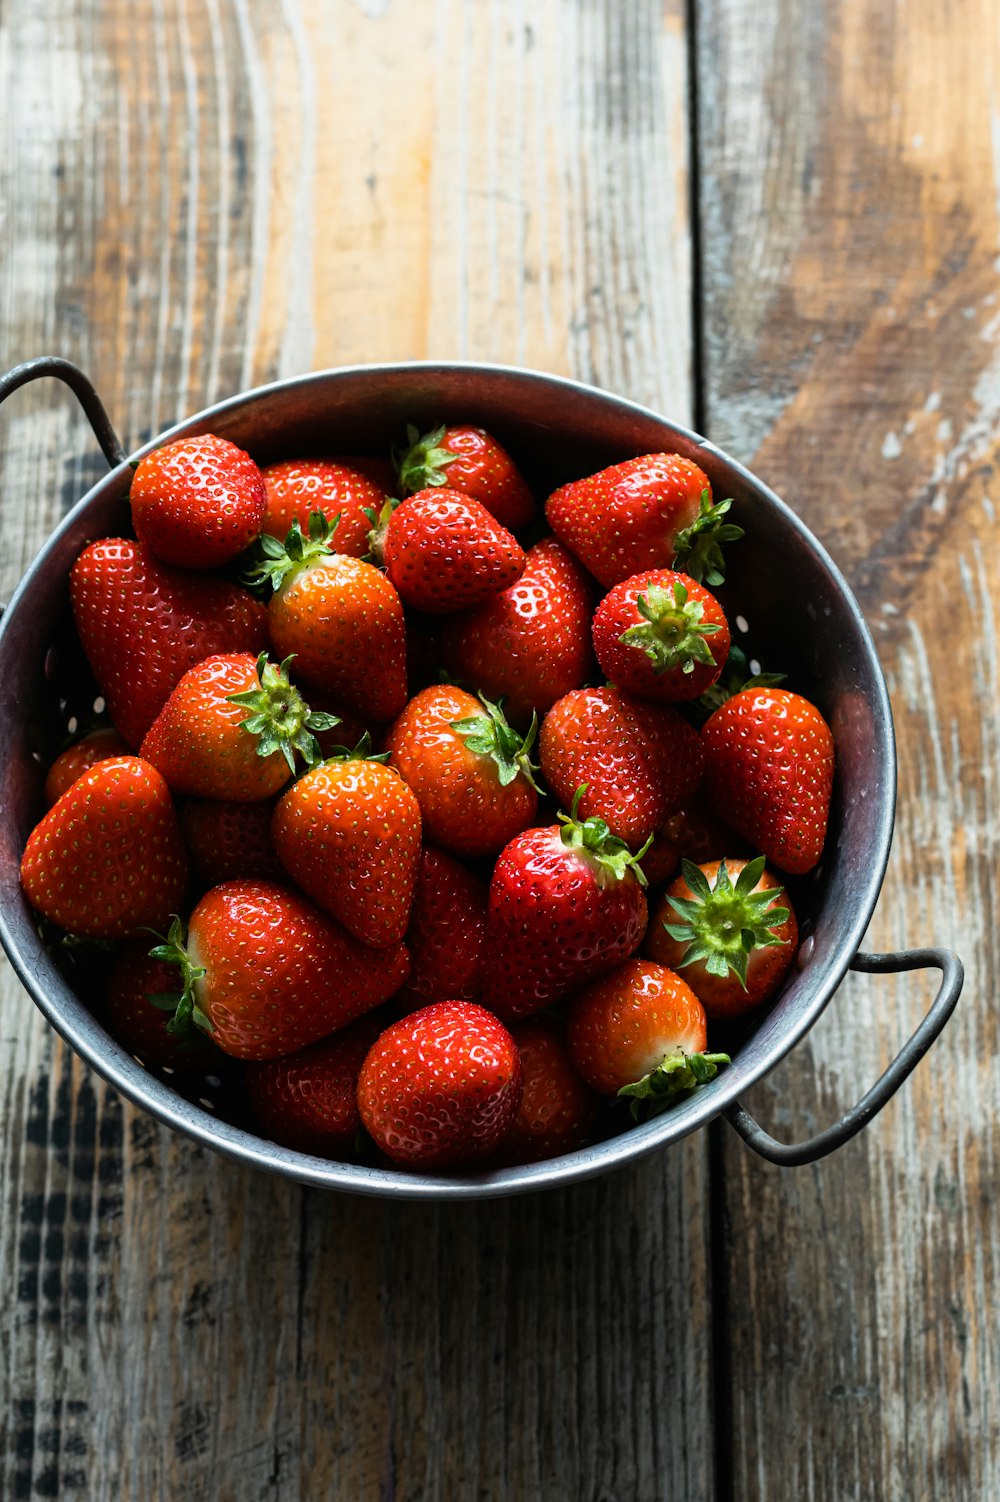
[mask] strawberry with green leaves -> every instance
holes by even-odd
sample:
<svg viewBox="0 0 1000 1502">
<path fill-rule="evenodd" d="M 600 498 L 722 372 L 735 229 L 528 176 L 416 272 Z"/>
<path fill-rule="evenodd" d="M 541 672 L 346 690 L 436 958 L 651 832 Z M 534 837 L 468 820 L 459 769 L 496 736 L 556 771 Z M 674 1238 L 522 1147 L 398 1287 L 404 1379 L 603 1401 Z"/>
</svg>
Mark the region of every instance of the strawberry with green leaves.
<svg viewBox="0 0 1000 1502">
<path fill-rule="evenodd" d="M 426 845 L 422 853 L 405 941 L 411 957 L 411 970 L 407 983 L 394 1000 L 395 1007 L 409 1012 L 437 1001 L 452 999 L 474 1000 L 481 996 L 487 889 L 477 876 L 444 852 Z"/>
<path fill-rule="evenodd" d="M 531 490 L 507 452 L 496 439 L 482 429 L 467 425 L 441 426 L 421 437 L 416 427 L 407 427 L 407 448 L 396 456 L 401 491 L 408 495 L 430 488 L 444 486 L 476 499 L 504 527 L 515 531 L 530 524 L 535 519 L 536 505 Z"/>
<path fill-rule="evenodd" d="M 267 509 L 262 531 L 282 542 L 296 520 L 303 532 L 308 532 L 310 514 L 319 510 L 331 523 L 337 517 L 336 551 L 361 559 L 368 551 L 369 510 L 380 511 L 387 499 L 387 490 L 374 477 L 355 468 L 350 459 L 328 458 L 307 458 L 278 461 L 262 470 L 267 500 Z M 392 479 L 391 466 L 387 466 L 389 483 Z"/>
<path fill-rule="evenodd" d="M 357 1084 L 363 1061 L 382 1030 L 382 1022 L 368 1013 L 337 1032 L 288 1056 L 248 1063 L 244 1077 L 247 1096 L 262 1136 L 287 1147 L 317 1156 L 340 1158 L 352 1154 L 362 1124 L 357 1104 Z"/>
<path fill-rule="evenodd" d="M 717 814 L 779 869 L 790 874 L 805 874 L 817 865 L 824 847 L 834 772 L 834 744 L 831 730 L 816 707 L 803 697 L 778 687 L 750 688 L 731 697 L 710 715 L 701 732 L 705 756 L 705 794 Z"/>
<path fill-rule="evenodd" d="M 538 806 L 530 753 L 537 727 L 534 722 L 525 736 L 510 727 L 499 705 L 450 685 L 433 685 L 416 694 L 390 729 L 386 744 L 392 764 L 413 789 L 420 804 L 426 839 L 457 855 L 473 858 L 495 855 L 516 834 L 530 824 Z"/>
<path fill-rule="evenodd" d="M 718 678 L 729 654 L 730 632 L 722 607 L 713 595 L 689 577 L 666 569 L 633 576 L 615 586 L 597 607 L 592 624 L 594 648 L 602 670 L 619 688 L 636 695 L 669 702 L 689 701 L 703 694 Z"/>
<path fill-rule="evenodd" d="M 369 512 L 373 527 L 369 535 L 371 559 L 384 565 L 388 577 L 407 607 L 435 614 L 455 612 L 478 605 L 515 583 L 524 570 L 525 556 L 517 540 L 478 501 L 448 488 L 421 490 L 403 501 L 387 500 L 380 513 Z"/>
<path fill-rule="evenodd" d="M 320 757 L 313 731 L 327 730 L 335 723 L 332 716 L 312 712 L 288 678 L 287 661 L 278 668 L 263 655 L 255 661 L 249 654 L 223 654 L 210 657 L 185 673 L 142 742 L 142 755 L 163 774 L 174 794 L 236 802 L 255 802 L 272 797 L 287 783 L 295 769 L 297 752 L 309 766 Z"/>
<path fill-rule="evenodd" d="M 578 689 L 560 699 L 545 716 L 538 742 L 542 773 L 561 804 L 568 805 L 581 784 L 586 786 L 578 805 L 581 818 L 602 817 L 612 834 L 635 849 L 649 839 L 670 812 L 695 792 L 701 779 L 703 758 L 698 733 L 673 708 L 630 697 L 612 687 Z"/>
<path fill-rule="evenodd" d="M 265 520 L 266 498 L 262 474 L 250 456 L 228 440 L 208 434 L 176 440 L 154 450 L 137 463 L 129 495 L 135 532 L 141 544 L 163 562 L 187 569 L 214 569 L 236 559 L 259 535 Z"/>
<path fill-rule="evenodd" d="M 47 807 L 51 807 L 81 774 L 100 761 L 129 754 L 129 747 L 114 728 L 102 728 L 90 732 L 74 742 L 58 755 L 46 774 L 43 795 Z"/>
<path fill-rule="evenodd" d="M 525 1164 L 563 1155 L 585 1145 L 591 1133 L 600 1107 L 600 1096 L 578 1075 L 570 1057 L 563 1028 L 552 1018 L 540 1015 L 516 1024 L 510 1029 L 520 1056 L 524 1083 L 517 1116 L 501 1147 L 500 1158 L 504 1165 Z"/>
<path fill-rule="evenodd" d="M 632 959 L 587 987 L 574 998 L 568 1017 L 567 1034 L 570 1056 L 577 1071 L 590 1086 L 602 1094 L 628 1097 L 634 1118 L 642 1120 L 667 1108 L 716 1077 L 719 1068 L 730 1062 L 729 1055 L 707 1052 L 706 1012 L 691 988 L 674 971 L 646 960 Z"/>
<path fill-rule="evenodd" d="M 100 940 L 134 936 L 146 928 L 161 928 L 182 905 L 188 881 L 188 862 L 168 784 L 154 767 L 136 756 L 123 756 L 98 762 L 74 781 L 29 835 L 21 862 L 21 884 L 31 905 L 48 920 L 76 935 Z"/>
<path fill-rule="evenodd" d="M 148 934 L 144 939 L 129 942 L 116 956 L 110 973 L 107 996 L 101 1019 L 114 1038 L 131 1053 L 140 1057 L 147 1065 L 166 1066 L 184 1073 L 210 1070 L 221 1058 L 207 1033 L 193 1024 L 186 1028 L 170 1029 L 171 1011 L 161 1003 L 175 985 L 177 973 L 174 966 L 150 955 L 150 941 Z"/>
<path fill-rule="evenodd" d="M 416 796 L 395 768 L 384 765 L 388 753 L 373 757 L 365 740 L 353 752 L 346 750 L 306 772 L 280 799 L 273 815 L 271 831 L 273 845 L 281 863 L 297 885 L 363 943 L 378 947 L 398 945 L 408 926 L 421 850 L 421 810 Z"/>
<path fill-rule="evenodd" d="M 300 894 L 273 882 L 244 880 L 224 883 L 204 895 L 190 916 L 186 941 L 179 919 L 173 924 L 166 940 L 151 951 L 152 957 L 175 965 L 177 1002 L 170 1028 L 184 1032 L 192 1023 L 205 1029 L 218 1047 L 231 1056 L 247 1060 L 275 1058 L 289 1054 L 337 1030 L 381 1004 L 403 984 L 409 971 L 409 956 L 403 945 L 369 950 Z"/>
<path fill-rule="evenodd" d="M 711 1019 L 735 1017 L 755 1008 L 774 995 L 791 966 L 796 950 L 798 933 L 795 915 L 780 883 L 766 868 L 763 855 L 752 860 L 728 859 L 697 865 L 684 859 L 681 876 L 666 890 L 651 922 L 644 949 L 649 958 L 676 971 L 681 970 Z"/>
<path fill-rule="evenodd" d="M 721 545 L 742 537 L 742 529 L 725 520 L 732 501 L 713 502 L 709 479 L 697 465 L 677 454 L 656 453 L 633 458 L 557 489 L 546 502 L 546 516 L 555 534 L 605 587 L 610 587 L 642 571 L 670 568 L 684 570 L 691 578 L 713 585 L 721 583 L 725 573 Z"/>
<path fill-rule="evenodd" d="M 555 1002 L 637 951 L 646 930 L 647 915 L 643 876 L 636 858 L 622 841 L 611 835 L 603 819 L 577 819 L 582 788 L 575 797 L 571 816 L 559 815 L 559 824 L 525 831 L 507 844 L 495 865 L 490 885 L 484 969 L 484 1001 L 505 1020 L 516 1020 Z"/>
<path fill-rule="evenodd" d="M 274 591 L 267 609 L 273 650 L 284 658 L 296 656 L 296 675 L 343 700 L 348 710 L 380 722 L 394 718 L 406 703 L 406 638 L 403 608 L 396 590 L 381 571 L 369 563 L 335 551 L 336 519 L 328 522 L 320 512 L 311 513 L 307 535 L 295 520 L 283 544 L 268 535 L 259 540 L 259 557 L 249 576 L 256 583 L 269 583 Z"/>
<path fill-rule="evenodd" d="M 516 1116 L 522 1089 L 521 1066 L 517 1048 L 508 1030 L 489 1012 L 469 1001 L 448 1000 L 420 1009 L 390 1026 L 374 1044 L 362 1066 L 358 1088 L 358 1104 L 363 1124 L 381 1150 L 403 1166 L 427 1169 L 449 1169 L 471 1164 L 491 1155 L 502 1143 Z"/>
<path fill-rule="evenodd" d="M 674 876 L 679 869 L 682 858 L 686 857 L 696 864 L 722 859 L 727 853 L 743 855 L 750 853 L 744 842 L 709 809 L 701 794 L 686 801 L 666 818 L 656 831 L 652 843 L 643 857 L 643 869 L 651 886 L 656 886 Z"/>
</svg>

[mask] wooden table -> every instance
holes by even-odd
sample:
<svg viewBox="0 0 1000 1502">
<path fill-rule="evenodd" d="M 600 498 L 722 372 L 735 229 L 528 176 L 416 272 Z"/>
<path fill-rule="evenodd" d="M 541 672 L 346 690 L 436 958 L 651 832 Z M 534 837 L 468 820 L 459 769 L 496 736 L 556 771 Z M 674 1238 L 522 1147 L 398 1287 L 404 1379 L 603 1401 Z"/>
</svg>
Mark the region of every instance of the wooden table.
<svg viewBox="0 0 1000 1502">
<path fill-rule="evenodd" d="M 752 466 L 800 511 L 849 574 L 876 635 L 894 697 L 901 779 L 896 841 L 869 947 L 954 944 L 968 964 L 966 995 L 941 1044 L 874 1126 L 832 1159 L 798 1172 L 767 1168 L 723 1128 L 599 1183 L 515 1202 L 414 1209 L 299 1191 L 199 1151 L 124 1105 L 58 1043 L 7 971 L 0 1017 L 0 1493 L 11 1499 L 348 1499 L 743 1502 L 747 1499 L 981 1499 L 1000 1496 L 997 970 L 998 722 L 996 470 L 1000 421 L 1000 10 L 991 0 L 832 0 L 410 0 L 8 0 L 0 12 L 0 348 L 4 365 L 52 351 L 86 366 L 130 445 L 228 392 L 319 366 L 421 356 L 483 358 L 571 373 L 692 423 Z M 777 1135 L 804 1136 L 849 1106 L 895 1052 L 928 1002 L 929 982 L 853 976 L 804 1044 L 750 1099 Z M 60 514 L 103 470 L 69 397 L 34 387 L 3 408 L 0 592 L 7 595 Z"/>
</svg>

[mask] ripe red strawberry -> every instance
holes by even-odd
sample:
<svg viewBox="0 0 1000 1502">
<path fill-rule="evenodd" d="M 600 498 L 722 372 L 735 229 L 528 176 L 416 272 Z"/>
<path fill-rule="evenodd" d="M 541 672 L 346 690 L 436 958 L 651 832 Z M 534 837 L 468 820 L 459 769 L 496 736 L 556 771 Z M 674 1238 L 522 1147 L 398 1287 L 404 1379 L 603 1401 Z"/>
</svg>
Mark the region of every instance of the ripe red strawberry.
<svg viewBox="0 0 1000 1502">
<path fill-rule="evenodd" d="M 421 855 L 406 941 L 411 957 L 411 972 L 405 987 L 398 994 L 394 1004 L 408 1011 L 447 999 L 477 999 L 481 994 L 486 905 L 486 890 L 479 878 L 445 853 L 425 845 Z"/>
<path fill-rule="evenodd" d="M 406 703 L 406 637 L 402 601 L 382 571 L 368 563 L 333 551 L 332 532 L 320 513 L 312 513 L 307 537 L 295 521 L 283 545 L 267 535 L 260 542 L 261 561 L 253 571 L 254 579 L 270 581 L 275 591 L 268 607 L 270 635 L 275 652 L 283 658 L 295 656 L 296 675 L 343 700 L 347 707 L 362 717 L 382 721 L 394 718 Z"/>
<path fill-rule="evenodd" d="M 357 1083 L 363 1061 L 382 1030 L 382 1022 L 369 1013 L 329 1037 L 285 1057 L 248 1063 L 244 1076 L 247 1095 L 263 1136 L 290 1148 L 315 1155 L 336 1158 L 352 1151 L 362 1124 L 357 1105 Z"/>
<path fill-rule="evenodd" d="M 516 834 L 532 822 L 538 805 L 530 754 L 536 727 L 523 737 L 510 727 L 498 706 L 449 685 L 435 685 L 418 692 L 392 726 L 386 742 L 391 761 L 417 795 L 423 817 L 425 838 L 456 854 L 472 858 L 494 855 Z"/>
<path fill-rule="evenodd" d="M 628 697 L 614 687 L 577 689 L 559 700 L 547 714 L 540 733 L 539 746 L 542 773 L 563 806 L 570 804 L 578 787 L 586 786 L 578 806 L 582 818 L 601 817 L 615 836 L 635 849 L 650 838 L 669 812 L 694 793 L 701 779 L 703 758 L 698 734 L 674 709 Z"/>
<path fill-rule="evenodd" d="M 366 513 L 369 508 L 379 512 L 387 499 L 387 491 L 380 483 L 353 467 L 349 459 L 306 458 L 281 461 L 264 468 L 263 475 L 267 496 L 267 512 L 262 530 L 280 541 L 284 541 L 295 520 L 307 534 L 311 512 L 321 511 L 331 526 L 339 518 L 335 531 L 335 551 L 360 558 L 367 553 L 370 523 Z M 391 466 L 387 466 L 390 487 L 393 480 Z"/>
<path fill-rule="evenodd" d="M 395 769 L 383 765 L 381 758 L 368 758 L 364 743 L 354 752 L 323 763 L 307 772 L 281 797 L 272 819 L 272 840 L 278 857 L 296 884 L 365 944 L 381 947 L 400 943 L 408 925 L 421 849 L 421 813 L 417 798 Z"/>
<path fill-rule="evenodd" d="M 51 807 L 81 774 L 100 761 L 129 754 L 129 748 L 114 728 L 102 728 L 85 735 L 64 750 L 51 765 L 45 779 L 43 795 L 47 807 Z"/>
<path fill-rule="evenodd" d="M 705 1053 L 707 1041 L 705 1010 L 689 986 L 670 969 L 644 960 L 632 959 L 580 992 L 570 1007 L 567 1037 L 571 1060 L 583 1079 L 602 1094 L 631 1096 L 632 1114 L 638 1118 L 655 1114 L 715 1077 L 719 1067 L 730 1062 L 728 1055 Z"/>
<path fill-rule="evenodd" d="M 372 559 L 384 563 L 388 577 L 407 606 L 431 613 L 453 612 L 479 605 L 516 582 L 524 570 L 525 556 L 517 540 L 477 501 L 452 489 L 423 489 L 402 502 L 388 500 L 380 513 L 371 512 L 372 530 L 369 536 Z"/>
<path fill-rule="evenodd" d="M 246 591 L 229 581 L 182 573 L 160 564 L 136 542 L 106 538 L 85 548 L 70 573 L 70 593 L 76 629 L 116 726 L 129 745 L 137 748 L 184 671 L 213 653 L 248 652 L 256 655 L 267 646 L 267 617 L 264 608 Z"/>
<path fill-rule="evenodd" d="M 211 434 L 172 441 L 146 455 L 138 464 L 131 483 L 130 498 L 134 528 L 140 542 L 165 563 L 191 569 L 215 568 L 233 560 L 257 538 L 265 520 L 266 494 L 260 470 L 248 454 L 229 441 Z"/>
<path fill-rule="evenodd" d="M 410 957 L 402 944 L 373 951 L 356 942 L 343 928 L 299 894 L 274 883 L 245 880 L 224 883 L 205 894 L 191 915 L 185 946 L 179 920 L 173 924 L 167 942 L 151 951 L 154 957 L 180 966 L 182 994 L 172 1026 L 185 1029 L 192 1020 L 209 1031 L 214 1042 L 229 1055 L 248 1060 L 280 1057 L 328 1035 L 382 1003 L 407 979 Z"/>
<path fill-rule="evenodd" d="M 577 822 L 575 798 L 572 819 L 560 814 L 561 825 L 526 830 L 511 841 L 498 858 L 490 885 L 484 965 L 484 998 L 505 1021 L 525 1016 L 576 990 L 597 974 L 616 965 L 636 951 L 645 932 L 647 915 L 642 873 L 624 843 L 614 838 L 600 818 Z"/>
<path fill-rule="evenodd" d="M 730 636 L 727 620 L 716 598 L 687 576 L 665 569 L 637 575 L 615 586 L 596 609 L 592 628 L 595 651 L 601 668 L 618 687 L 637 695 L 670 702 L 688 701 L 701 695 L 719 677 L 729 652 Z"/>
<path fill-rule="evenodd" d="M 581 1078 L 571 1062 L 562 1028 L 549 1017 L 536 1017 L 517 1024 L 511 1030 L 519 1052 L 524 1080 L 520 1106 L 512 1128 L 504 1140 L 500 1151 L 503 1164 L 525 1164 L 568 1153 L 584 1145 L 592 1130 L 601 1099 Z"/>
<path fill-rule="evenodd" d="M 585 573 L 555 538 L 545 538 L 527 552 L 525 570 L 518 582 L 474 610 L 450 622 L 445 648 L 451 672 L 495 700 L 503 697 L 506 715 L 516 723 L 527 723 L 533 711 L 543 714 L 564 694 L 581 685 L 594 669 L 590 637 L 590 615 L 593 601 L 592 586 Z"/>
<path fill-rule="evenodd" d="M 364 1126 L 381 1149 L 394 1160 L 411 1167 L 442 1169 L 469 1164 L 492 1153 L 501 1143 L 516 1116 L 522 1089 L 521 1065 L 516 1045 L 505 1027 L 493 1015 L 471 1002 L 451 1000 L 428 1006 L 391 1025 L 376 1042 L 362 1066 L 358 1089 L 358 1104 Z"/>
<path fill-rule="evenodd" d="M 679 870 L 681 859 L 685 857 L 697 864 L 724 858 L 727 852 L 743 855 L 749 850 L 744 841 L 717 818 L 699 797 L 687 802 L 667 817 L 655 834 L 652 844 L 642 857 L 642 867 L 650 886 L 655 886 L 671 877 Z"/>
<path fill-rule="evenodd" d="M 650 924 L 644 949 L 649 958 L 673 970 L 684 969 L 684 976 L 711 1019 L 729 1018 L 746 1013 L 774 995 L 787 973 L 796 952 L 798 933 L 795 915 L 780 883 L 766 868 L 763 855 L 751 861 L 730 858 L 698 865 L 684 860 L 681 875 L 664 894 Z"/>
<path fill-rule="evenodd" d="M 150 1065 L 167 1066 L 185 1072 L 200 1072 L 211 1068 L 220 1056 L 205 1031 L 192 1025 L 186 1030 L 170 1030 L 171 1012 L 162 1005 L 163 998 L 176 991 L 178 974 L 175 966 L 151 957 L 149 952 L 151 941 L 148 936 L 125 946 L 115 958 L 109 980 L 109 990 L 102 1019 L 108 1030 L 124 1048 Z"/>
<path fill-rule="evenodd" d="M 819 862 L 825 840 L 834 769 L 834 742 L 829 728 L 818 710 L 802 696 L 774 687 L 749 689 L 730 698 L 708 718 L 701 732 L 705 756 L 705 788 L 709 801 L 720 816 L 784 872 L 802 875 Z"/>
<path fill-rule="evenodd" d="M 563 486 L 548 497 L 545 516 L 558 537 L 605 587 L 610 587 L 643 570 L 681 567 L 690 576 L 714 585 L 722 582 L 724 567 L 720 544 L 742 537 L 742 529 L 722 520 L 732 505 L 730 499 L 714 504 L 708 478 L 698 466 L 676 454 L 659 453 L 639 456 Z"/>
<path fill-rule="evenodd" d="M 21 865 L 21 883 L 32 906 L 57 925 L 75 934 L 92 938 L 124 938 L 147 928 L 161 928 L 182 903 L 188 881 L 188 863 L 168 786 L 157 770 L 137 757 L 125 756 L 99 762 L 81 775 L 46 814 L 28 837 Z"/>
<path fill-rule="evenodd" d="M 507 452 L 493 437 L 480 428 L 465 426 L 441 427 L 421 438 L 416 427 L 410 426 L 407 430 L 408 449 L 398 458 L 400 488 L 405 494 L 443 485 L 472 497 L 485 507 L 504 527 L 517 530 L 530 524 L 536 516 L 536 505 L 530 489 Z"/>
<path fill-rule="evenodd" d="M 206 889 L 234 879 L 284 880 L 284 873 L 271 844 L 270 827 L 274 804 L 271 800 L 252 803 L 210 800 L 193 800 L 186 803 L 181 812 L 181 826 L 195 872 Z"/>
<path fill-rule="evenodd" d="M 254 802 L 274 796 L 288 781 L 295 769 L 296 751 L 309 765 L 320 757 L 312 730 L 331 728 L 332 716 L 314 714 L 289 682 L 286 663 L 278 668 L 262 655 L 256 662 L 248 653 L 210 656 L 183 676 L 142 742 L 142 756 L 160 771 L 175 794 L 239 802 Z"/>
</svg>

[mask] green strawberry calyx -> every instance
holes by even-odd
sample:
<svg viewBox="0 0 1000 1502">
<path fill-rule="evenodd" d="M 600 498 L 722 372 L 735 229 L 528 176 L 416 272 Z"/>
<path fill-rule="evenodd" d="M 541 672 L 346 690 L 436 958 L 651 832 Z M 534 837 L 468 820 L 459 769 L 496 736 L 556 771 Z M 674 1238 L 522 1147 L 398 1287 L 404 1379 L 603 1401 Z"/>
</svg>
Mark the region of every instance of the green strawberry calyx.
<svg viewBox="0 0 1000 1502">
<path fill-rule="evenodd" d="M 636 597 L 635 606 L 643 621 L 629 628 L 618 637 L 622 643 L 645 651 L 650 659 L 654 673 L 659 675 L 678 667 L 687 675 L 692 672 L 696 663 L 714 664 L 714 658 L 706 638 L 719 632 L 721 625 L 704 621 L 704 606 L 701 601 L 689 598 L 687 587 L 678 580 L 670 586 L 651 585 Z"/>
<path fill-rule="evenodd" d="M 689 526 L 678 533 L 674 542 L 674 567 L 682 570 L 698 582 L 713 587 L 724 582 L 725 562 L 721 544 L 739 540 L 745 531 L 735 523 L 723 521 L 733 503 L 731 498 L 713 503 L 710 492 L 707 488 L 701 493 L 699 515 Z"/>
<path fill-rule="evenodd" d="M 429 487 L 441 486 L 447 484 L 446 467 L 460 456 L 440 444 L 447 429 L 442 425 L 421 437 L 417 428 L 408 424 L 406 432 L 408 446 L 404 450 L 393 450 L 393 461 L 397 469 L 401 489 L 408 495 Z"/>
<path fill-rule="evenodd" d="M 252 588 L 268 583 L 276 593 L 290 576 L 297 573 L 307 565 L 334 553 L 333 538 L 340 520 L 340 512 L 330 521 L 323 512 L 317 509 L 310 513 L 305 534 L 297 518 L 293 522 L 283 542 L 267 534 L 262 534 L 255 545 L 250 564 L 242 576 L 243 582 Z"/>
<path fill-rule="evenodd" d="M 291 656 L 278 666 L 268 661 L 266 653 L 262 653 L 256 662 L 257 688 L 226 696 L 228 701 L 250 712 L 239 724 L 247 733 L 257 738 L 257 754 L 264 758 L 280 753 L 294 774 L 296 750 L 308 766 L 315 765 L 322 757 L 314 733 L 331 729 L 340 723 L 340 717 L 326 712 L 312 711 L 296 687 L 289 682 L 288 665 L 293 660 Z"/>
<path fill-rule="evenodd" d="M 624 880 L 630 870 L 641 887 L 647 886 L 647 881 L 639 863 L 652 841 L 651 836 L 634 855 L 625 842 L 611 834 L 605 821 L 595 815 L 580 822 L 577 817 L 580 800 L 587 790 L 588 784 L 581 784 L 575 792 L 570 815 L 559 813 L 558 818 L 563 827 L 559 833 L 563 844 L 584 858 L 596 869 L 599 879 L 605 883 Z"/>
<path fill-rule="evenodd" d="M 382 764 L 388 763 L 391 752 L 373 753 L 370 733 L 365 731 L 355 747 L 351 748 L 344 745 L 336 745 L 320 765 L 327 765 L 352 761 L 366 761 Z"/>
<path fill-rule="evenodd" d="M 368 533 L 368 550 L 363 559 L 380 567 L 384 564 L 385 544 L 392 516 L 401 504 L 399 499 L 388 496 L 378 511 L 373 507 L 363 507 L 363 514 L 372 525 Z"/>
<path fill-rule="evenodd" d="M 527 733 L 523 736 L 507 721 L 502 709 L 502 700 L 494 704 L 482 692 L 478 696 L 486 714 L 471 716 L 450 724 L 450 728 L 458 732 L 463 739 L 468 750 L 491 759 L 495 764 L 500 785 L 505 787 L 513 783 L 519 775 L 523 775 L 536 792 L 541 792 L 534 775 L 539 769 L 531 759 L 530 753 L 537 737 L 538 723 L 537 714 L 533 714 Z"/>
<path fill-rule="evenodd" d="M 720 1068 L 732 1062 L 730 1056 L 724 1053 L 687 1053 L 679 1047 L 668 1052 L 660 1064 L 639 1080 L 622 1087 L 618 1092 L 618 1097 L 629 1098 L 632 1117 L 638 1121 L 645 1120 L 669 1108 L 715 1078 Z"/>
<path fill-rule="evenodd" d="M 746 689 L 778 686 L 785 681 L 786 675 L 779 673 L 759 672 L 751 675 L 746 654 L 738 644 L 732 644 L 723 673 L 698 699 L 689 702 L 687 707 L 695 713 L 699 724 L 729 699 Z"/>
<path fill-rule="evenodd" d="M 688 944 L 678 968 L 702 961 L 708 973 L 724 980 L 732 971 L 745 991 L 749 955 L 757 948 L 780 945 L 787 943 L 774 932 L 788 921 L 789 909 L 772 905 L 784 890 L 781 886 L 755 890 L 764 872 L 765 858 L 761 855 L 748 863 L 739 874 L 734 885 L 725 861 L 721 861 L 713 885 L 700 867 L 686 859 L 682 861 L 682 876 L 692 894 L 691 898 L 669 897 L 668 902 L 682 921 L 662 924 L 667 933 L 678 942 Z"/>
<path fill-rule="evenodd" d="M 157 935 L 162 941 L 149 951 L 149 957 L 179 966 L 181 984 L 177 991 L 149 994 L 148 999 L 153 1006 L 173 1013 L 166 1025 L 166 1031 L 175 1036 L 191 1036 L 192 1028 L 197 1027 L 210 1034 L 213 1030 L 212 1023 L 198 1003 L 196 996 L 196 983 L 206 975 L 205 968 L 194 965 L 186 948 L 184 927 L 180 917 L 174 916 L 167 937 Z"/>
</svg>

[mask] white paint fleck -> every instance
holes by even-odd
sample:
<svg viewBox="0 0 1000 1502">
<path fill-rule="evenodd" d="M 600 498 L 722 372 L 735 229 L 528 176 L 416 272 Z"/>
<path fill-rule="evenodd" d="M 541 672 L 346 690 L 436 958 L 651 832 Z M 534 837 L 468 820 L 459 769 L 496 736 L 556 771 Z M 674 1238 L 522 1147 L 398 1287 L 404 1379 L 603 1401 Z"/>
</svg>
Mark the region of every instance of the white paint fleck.
<svg viewBox="0 0 1000 1502">
<path fill-rule="evenodd" d="M 989 496 L 984 495 L 982 499 L 982 507 L 987 517 L 991 522 L 995 520 L 995 509 L 991 499 Z"/>
<path fill-rule="evenodd" d="M 892 460 L 899 457 L 902 451 L 902 446 L 899 438 L 895 431 L 891 431 L 886 434 L 881 447 L 881 452 L 884 459 L 888 460 Z"/>
<path fill-rule="evenodd" d="M 881 608 L 883 613 L 887 615 L 895 615 L 899 614 L 897 605 L 891 601 L 883 601 Z"/>
<path fill-rule="evenodd" d="M 924 405 L 924 411 L 930 413 L 939 409 L 941 404 L 941 392 L 935 390 L 930 393 L 927 398 Z"/>
<path fill-rule="evenodd" d="M 903 431 L 905 435 L 909 436 L 913 434 L 916 428 L 916 424 L 915 420 L 911 418 L 905 423 Z"/>
<path fill-rule="evenodd" d="M 936 432 L 937 440 L 942 443 L 947 443 L 951 441 L 953 434 L 953 428 L 950 419 L 944 418 L 939 423 Z"/>
<path fill-rule="evenodd" d="M 923 145 L 924 138 L 919 132 L 912 137 L 911 144 L 913 148 L 920 149 Z"/>
</svg>

